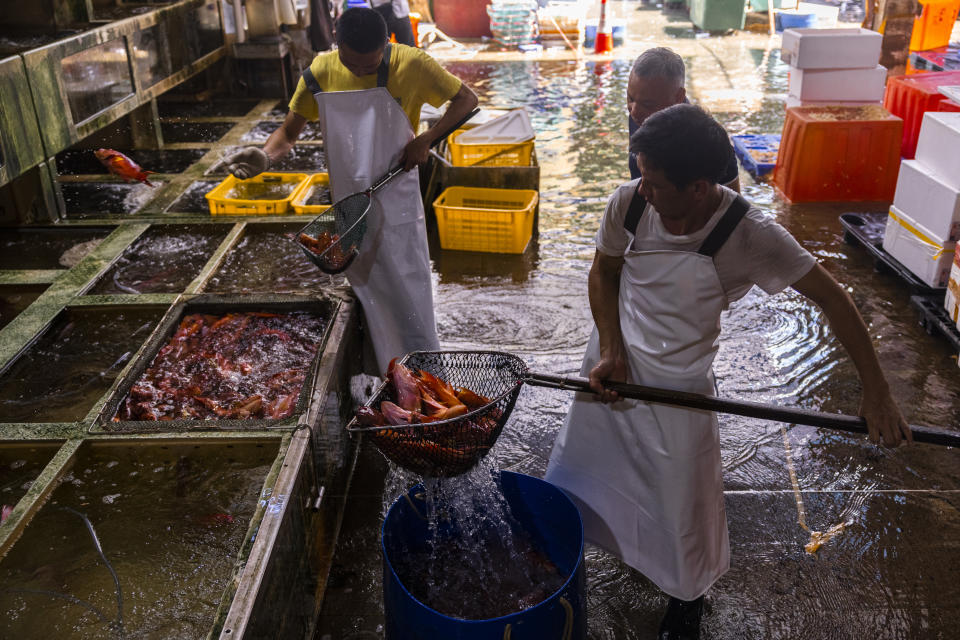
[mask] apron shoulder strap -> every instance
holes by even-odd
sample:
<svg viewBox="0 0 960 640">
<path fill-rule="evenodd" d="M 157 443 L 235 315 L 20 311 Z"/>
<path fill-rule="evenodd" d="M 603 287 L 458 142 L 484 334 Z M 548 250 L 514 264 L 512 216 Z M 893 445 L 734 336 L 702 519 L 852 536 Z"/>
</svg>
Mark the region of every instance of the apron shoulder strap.
<svg viewBox="0 0 960 640">
<path fill-rule="evenodd" d="M 318 82 L 309 65 L 301 74 L 307 88 L 314 95 L 323 91 Z"/>
<path fill-rule="evenodd" d="M 392 45 L 388 42 L 384 47 L 382 59 L 377 71 L 377 87 L 386 87 L 389 76 L 389 67 Z"/>
<path fill-rule="evenodd" d="M 640 194 L 638 190 L 635 190 L 630 202 L 626 216 L 625 215 L 623 226 L 631 235 L 636 235 L 636 229 L 641 218 L 646 208 L 647 202 L 645 197 Z"/>
<path fill-rule="evenodd" d="M 700 254 L 713 257 L 726 241 L 751 206 L 741 195 L 737 195 L 733 202 L 697 251 Z"/>
</svg>

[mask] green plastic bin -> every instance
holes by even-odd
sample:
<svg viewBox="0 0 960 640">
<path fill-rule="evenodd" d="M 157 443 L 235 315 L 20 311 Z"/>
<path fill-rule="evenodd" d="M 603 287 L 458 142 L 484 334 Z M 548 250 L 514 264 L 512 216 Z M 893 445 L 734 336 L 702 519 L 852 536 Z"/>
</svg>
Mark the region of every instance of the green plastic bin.
<svg viewBox="0 0 960 640">
<path fill-rule="evenodd" d="M 742 29 L 744 27 L 746 8 L 746 0 L 690 0 L 690 19 L 696 27 L 705 31 L 722 31 Z"/>
</svg>

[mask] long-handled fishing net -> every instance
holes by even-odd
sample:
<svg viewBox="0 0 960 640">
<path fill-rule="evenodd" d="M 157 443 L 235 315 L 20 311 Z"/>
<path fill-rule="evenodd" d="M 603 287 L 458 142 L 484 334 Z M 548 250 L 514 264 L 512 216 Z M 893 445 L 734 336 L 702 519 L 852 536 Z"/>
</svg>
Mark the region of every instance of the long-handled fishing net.
<svg viewBox="0 0 960 640">
<path fill-rule="evenodd" d="M 326 273 L 337 274 L 346 270 L 357 256 L 367 227 L 366 218 L 371 206 L 373 194 L 397 175 L 403 171 L 402 165 L 396 165 L 364 191 L 352 194 L 338 201 L 308 224 L 297 235 L 297 242 L 307 257 Z M 431 149 L 439 144 L 480 111 L 475 108 L 456 124 L 440 135 L 431 144 Z"/>
<path fill-rule="evenodd" d="M 493 351 L 420 351 L 408 354 L 399 362 L 414 372 L 425 371 L 447 382 L 457 391 L 466 390 L 486 400 L 466 413 L 449 419 L 415 423 L 370 425 L 353 418 L 347 426 L 348 431 L 367 433 L 385 456 L 400 466 L 424 476 L 441 477 L 458 475 L 468 471 L 487 454 L 499 436 L 513 408 L 523 384 L 573 391 L 592 392 L 586 379 L 575 377 L 562 377 L 530 372 L 523 360 L 512 354 Z M 606 388 L 616 391 L 623 398 L 813 426 L 863 434 L 867 433 L 866 421 L 860 417 L 791 408 L 623 383 L 607 383 Z M 930 427 L 910 425 L 914 441 L 949 446 L 960 446 L 960 433 Z M 384 401 L 395 403 L 399 400 L 394 385 L 387 381 L 380 385 L 364 407 L 378 409 Z"/>
</svg>

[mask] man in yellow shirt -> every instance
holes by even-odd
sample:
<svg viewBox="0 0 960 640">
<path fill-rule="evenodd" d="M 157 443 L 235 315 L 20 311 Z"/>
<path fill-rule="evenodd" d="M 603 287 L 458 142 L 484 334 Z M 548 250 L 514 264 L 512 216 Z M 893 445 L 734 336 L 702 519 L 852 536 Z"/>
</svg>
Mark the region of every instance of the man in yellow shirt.
<svg viewBox="0 0 960 640">
<path fill-rule="evenodd" d="M 337 24 L 337 50 L 318 54 L 301 78 L 282 126 L 270 136 L 262 149 L 250 147 L 225 160 L 230 172 L 243 180 L 262 172 L 291 149 L 308 119 L 321 121 L 334 201 L 365 189 L 399 162 L 406 169 L 373 194 L 366 230 L 357 256 L 344 273 L 362 306 L 379 373 L 384 373 L 391 359 L 415 350 L 439 350 L 433 306 L 431 268 L 417 172 L 408 171 L 427 160 L 431 144 L 460 121 L 476 106 L 478 100 L 472 90 L 419 49 L 387 42 L 387 26 L 379 13 L 366 7 L 345 10 Z M 432 128 L 415 136 L 423 103 L 438 107 L 450 100 L 446 113 Z"/>
<path fill-rule="evenodd" d="M 309 68 L 321 91 L 328 92 L 363 90 L 377 87 L 381 66 L 387 67 L 385 86 L 407 115 L 414 131 L 418 128 L 421 108 L 426 103 L 438 108 L 449 100 L 450 105 L 442 118 L 427 131 L 418 136 L 408 144 L 401 159 L 406 170 L 423 163 L 428 158 L 430 145 L 439 134 L 455 124 L 475 107 L 478 101 L 474 92 L 422 50 L 398 44 L 390 45 L 389 61 L 384 65 L 384 58 L 386 25 L 377 12 L 371 9 L 355 8 L 345 11 L 338 21 L 336 37 L 338 49 L 317 54 Z M 254 147 L 245 148 L 227 160 L 228 170 L 238 178 L 247 179 L 267 170 L 270 165 L 287 154 L 295 143 L 308 120 L 318 120 L 318 105 L 302 76 L 289 105 L 289 111 L 282 126 L 269 137 L 262 150 Z"/>
</svg>

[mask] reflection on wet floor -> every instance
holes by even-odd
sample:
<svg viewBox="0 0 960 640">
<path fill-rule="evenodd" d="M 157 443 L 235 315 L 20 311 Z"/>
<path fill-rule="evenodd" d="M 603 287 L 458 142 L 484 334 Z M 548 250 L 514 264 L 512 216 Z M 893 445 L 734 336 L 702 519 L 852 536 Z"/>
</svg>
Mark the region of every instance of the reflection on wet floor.
<svg viewBox="0 0 960 640">
<path fill-rule="evenodd" d="M 2 285 L 0 289 L 0 330 L 8 324 L 42 294 L 47 287 L 46 285 Z"/>
<path fill-rule="evenodd" d="M 68 217 L 84 218 L 115 214 L 131 214 L 136 212 L 156 195 L 156 189 L 162 185 L 161 181 L 151 178 L 151 186 L 141 183 L 85 182 L 65 182 L 60 185 Z"/>
<path fill-rule="evenodd" d="M 0 229 L 0 269 L 60 269 L 69 268 L 73 266 L 111 232 L 112 228 L 14 228 Z"/>
<path fill-rule="evenodd" d="M 215 142 L 225 135 L 235 124 L 230 122 L 213 122 L 207 123 L 164 121 L 161 126 L 164 143 L 205 142 Z"/>
<path fill-rule="evenodd" d="M 199 274 L 200 270 L 229 231 L 228 225 L 157 225 L 152 227 L 133 243 L 117 260 L 88 293 L 95 294 L 125 294 L 180 293 Z"/>
<path fill-rule="evenodd" d="M 142 150 L 118 150 L 144 169 L 158 173 L 180 173 L 189 168 L 192 164 L 206 153 L 207 149 L 174 149 L 156 150 L 144 149 Z M 56 164 L 59 175 L 90 175 L 109 174 L 108 169 L 95 157 L 93 149 L 74 149 L 61 152 L 56 159 Z"/>
<path fill-rule="evenodd" d="M 99 639 L 108 637 L 205 638 L 212 625 L 220 597 L 231 577 L 236 556 L 254 512 L 264 478 L 277 453 L 277 444 L 86 446 L 47 502 L 0 564 L 0 637 L 28 639 L 58 638 Z"/>
<path fill-rule="evenodd" d="M 69 422 L 81 420 L 110 386 L 148 336 L 162 314 L 163 308 L 91 310 L 65 310 L 42 335 L 0 375 L 0 413 L 3 422 Z"/>
<path fill-rule="evenodd" d="M 722 414 L 719 418 L 733 569 L 710 590 L 703 637 L 716 639 L 951 638 L 960 588 L 947 572 L 960 563 L 954 542 L 960 535 L 960 470 L 954 450 L 921 445 L 892 452 L 869 445 L 861 437 Z M 540 236 L 523 256 L 481 256 L 442 251 L 431 237 L 437 320 L 442 349 L 496 348 L 519 354 L 534 371 L 576 376 L 592 324 L 585 280 L 595 251 L 594 236 L 609 194 L 629 177 L 626 164 L 627 128 L 625 93 L 631 58 L 621 60 L 453 62 L 444 65 L 478 91 L 483 105 L 504 108 L 526 106 L 537 134 L 536 149 L 541 171 Z M 864 250 L 844 244 L 838 215 L 853 208 L 821 204 L 788 205 L 767 185 L 740 174 L 745 196 L 779 220 L 849 289 L 866 320 L 897 400 L 911 423 L 960 429 L 960 372 L 946 342 L 925 334 L 908 304 L 909 292 L 893 277 L 877 274 Z M 715 367 L 720 396 L 853 414 L 857 412 L 860 387 L 855 368 L 814 305 L 791 290 L 771 297 L 755 290 L 722 315 L 724 331 Z M 689 21 L 677 18 L 676 24 L 655 27 L 684 34 L 682 38 L 656 37 L 631 53 L 660 44 L 675 48 L 686 60 L 690 98 L 712 111 L 731 133 L 780 133 L 789 70 L 765 36 L 694 38 Z M 360 472 L 373 488 L 356 498 L 356 512 L 346 526 L 347 549 L 334 571 L 343 583 L 332 588 L 321 618 L 322 632 L 334 637 L 377 630 L 382 621 L 378 548 L 379 496 L 388 504 L 414 481 L 370 452 Z M 646 639 L 654 635 L 667 599 L 652 582 L 592 545 L 587 553 L 590 638 Z M 500 467 L 541 477 L 572 397 L 569 393 L 525 386 L 492 455 Z M 813 555 L 804 550 L 813 532 L 838 532 Z M 367 604 L 351 608 L 347 599 L 361 596 Z M 797 522 L 803 512 L 808 531 Z M 387 474 L 378 488 L 377 473 Z"/>
<path fill-rule="evenodd" d="M 229 253 L 220 268 L 204 287 L 204 291 L 222 293 L 290 293 L 316 291 L 330 281 L 303 253 L 295 239 L 296 233 L 304 224 L 289 225 L 247 225 L 243 238 Z"/>
</svg>

